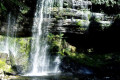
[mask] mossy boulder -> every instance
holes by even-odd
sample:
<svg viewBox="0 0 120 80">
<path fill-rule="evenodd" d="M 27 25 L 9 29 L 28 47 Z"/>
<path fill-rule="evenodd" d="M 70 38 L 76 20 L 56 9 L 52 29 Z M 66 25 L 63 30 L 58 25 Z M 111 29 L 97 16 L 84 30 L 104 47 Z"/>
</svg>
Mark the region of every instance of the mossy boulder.
<svg viewBox="0 0 120 80">
<path fill-rule="evenodd" d="M 9 56 L 7 55 L 9 54 L 4 53 L 0 53 L 0 75 L 5 73 L 5 72 L 13 74 L 16 74 L 14 70 L 12 68 Z"/>
<path fill-rule="evenodd" d="M 0 70 L 3 71 L 11 73 L 14 72 L 12 69 L 11 65 L 8 65 L 6 62 L 6 60 L 0 60 Z"/>
</svg>

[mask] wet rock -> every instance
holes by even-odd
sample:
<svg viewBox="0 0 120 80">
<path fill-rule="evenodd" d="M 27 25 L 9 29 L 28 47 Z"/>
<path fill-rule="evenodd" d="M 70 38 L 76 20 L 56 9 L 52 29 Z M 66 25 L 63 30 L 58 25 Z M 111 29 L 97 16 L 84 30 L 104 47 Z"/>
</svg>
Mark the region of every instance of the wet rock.
<svg viewBox="0 0 120 80">
<path fill-rule="evenodd" d="M 23 65 L 13 65 L 12 68 L 15 72 L 16 70 L 16 74 L 18 74 L 22 73 L 23 69 Z"/>
<path fill-rule="evenodd" d="M 8 54 L 6 53 L 0 53 L 0 58 L 3 59 L 7 59 L 8 58 Z"/>
<path fill-rule="evenodd" d="M 11 76 L 16 76 L 17 74 L 13 72 L 13 73 L 3 71 L 4 75 Z"/>
<path fill-rule="evenodd" d="M 89 75 L 93 74 L 92 70 L 89 69 L 85 67 L 80 67 L 80 68 L 77 73 L 80 74 Z"/>
<path fill-rule="evenodd" d="M 68 57 L 64 57 L 62 61 L 60 66 L 61 70 L 62 71 L 67 73 L 71 72 L 69 73 L 77 74 L 88 75 L 92 75 L 93 73 L 92 69 L 88 68 L 87 67 L 83 65 L 78 63 L 72 59 Z"/>
<path fill-rule="evenodd" d="M 5 64 L 11 65 L 10 58 L 7 53 L 0 53 L 0 60 L 3 60 L 7 63 Z"/>
</svg>

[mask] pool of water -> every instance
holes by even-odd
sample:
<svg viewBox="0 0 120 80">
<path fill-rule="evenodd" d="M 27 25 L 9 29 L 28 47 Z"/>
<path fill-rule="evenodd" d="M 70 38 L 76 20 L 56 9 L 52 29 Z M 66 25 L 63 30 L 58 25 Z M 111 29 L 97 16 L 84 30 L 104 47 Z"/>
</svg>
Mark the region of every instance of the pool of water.
<svg viewBox="0 0 120 80">
<path fill-rule="evenodd" d="M 66 74 L 59 74 L 55 75 L 57 74 L 53 74 L 38 76 L 21 76 L 17 78 L 11 79 L 8 80 L 120 80 L 119 74 L 118 76 L 104 76 L 98 75 L 100 76 L 92 75 L 81 75 L 83 74 L 79 75 L 75 75 L 68 73 Z"/>
<path fill-rule="evenodd" d="M 56 75 L 52 75 L 38 76 L 21 76 L 16 79 L 10 79 L 13 80 L 84 80 L 86 78 L 88 80 L 89 78 L 82 75 L 83 76 L 79 75 L 75 76 L 76 75 L 68 74 L 58 74 Z"/>
</svg>

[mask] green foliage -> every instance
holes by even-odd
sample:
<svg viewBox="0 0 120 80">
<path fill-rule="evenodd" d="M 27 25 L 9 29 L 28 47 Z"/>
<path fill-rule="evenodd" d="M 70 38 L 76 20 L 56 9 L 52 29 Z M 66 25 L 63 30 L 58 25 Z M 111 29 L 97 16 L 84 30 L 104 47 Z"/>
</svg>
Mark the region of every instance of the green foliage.
<svg viewBox="0 0 120 80">
<path fill-rule="evenodd" d="M 91 14 L 88 14 L 88 20 L 90 20 L 92 16 Z"/>
<path fill-rule="evenodd" d="M 63 56 L 70 55 L 75 55 L 75 53 L 73 53 L 77 50 L 76 49 L 74 46 L 70 45 L 63 39 L 64 37 L 63 38 L 64 34 L 55 35 L 50 33 L 48 36 L 49 37 L 50 51 L 52 55 L 52 53 L 55 54 L 59 54 Z"/>
<path fill-rule="evenodd" d="M 78 30 L 83 31 L 87 30 L 87 28 L 83 28 L 79 27 Z"/>
<path fill-rule="evenodd" d="M 23 13 L 24 14 L 26 10 L 26 12 L 29 10 L 29 7 L 26 6 L 22 1 L 18 1 L 18 0 L 3 0 L 1 1 L 1 5 L 0 5 L 1 11 L 10 11 L 10 10 L 13 11 L 13 10 L 16 10 L 18 12 L 20 9 L 21 13 Z M 10 9 L 10 8 L 12 8 Z M 24 13 L 23 12 L 24 12 Z"/>
<path fill-rule="evenodd" d="M 120 20 L 120 14 L 117 14 L 115 18 L 116 19 Z"/>
<path fill-rule="evenodd" d="M 51 33 L 50 32 L 48 36 L 49 40 L 50 41 L 58 39 L 62 39 L 64 35 L 64 34 L 55 35 Z"/>
<path fill-rule="evenodd" d="M 21 66 L 23 70 L 23 71 L 27 70 L 28 65 L 27 67 L 27 65 L 30 63 L 28 63 L 29 55 L 31 48 L 31 44 L 30 43 L 31 37 L 17 38 L 19 37 L 16 38 L 12 37 L 8 37 L 9 43 L 10 53 L 9 58 L 10 56 L 10 60 L 12 67 L 12 69 L 15 71 L 17 71 L 16 67 L 16 63 L 19 62 L 19 66 L 20 64 Z M 0 44 L 3 40 L 3 43 L 6 39 L 6 37 L 4 36 L 0 36 Z M 9 70 L 5 71 L 8 72 L 8 71 Z M 3 67 L 2 68 L 3 70 Z"/>
<path fill-rule="evenodd" d="M 10 0 L 11 2 L 18 6 L 23 10 L 27 10 L 28 12 L 29 8 L 30 7 L 28 7 L 25 5 L 23 5 L 25 4 L 17 0 Z"/>
<path fill-rule="evenodd" d="M 113 58 L 113 56 L 116 57 L 112 54 L 93 54 L 89 55 L 84 53 L 71 53 L 71 55 L 69 55 L 70 58 L 79 64 L 81 64 L 91 67 L 98 67 L 98 68 L 107 64 L 112 63 L 111 61 Z M 120 58 L 118 59 L 117 57 L 116 61 L 120 62 Z M 69 51 L 69 53 L 70 53 L 70 52 Z"/>
<path fill-rule="evenodd" d="M 99 22 L 101 20 L 99 18 L 95 18 L 95 22 Z"/>
<path fill-rule="evenodd" d="M 26 39 L 22 38 L 19 40 L 20 49 L 20 53 L 26 53 L 27 55 L 27 57 L 30 51 L 30 45 L 29 41 L 30 43 L 30 38 Z"/>
<path fill-rule="evenodd" d="M 0 8 L 1 6 L 1 11 L 6 11 L 7 10 L 5 6 L 1 3 Z"/>
<path fill-rule="evenodd" d="M 82 64 L 90 67 L 95 67 L 99 68 L 108 64 L 109 64 L 113 63 L 110 61 L 113 61 L 120 62 L 120 56 L 119 58 L 120 54 L 119 53 L 115 53 L 103 54 L 91 53 L 93 49 L 89 49 L 88 52 L 90 54 L 88 54 L 81 52 L 76 52 L 76 48 L 73 46 L 72 46 L 63 39 L 63 35 L 61 39 L 60 36 L 60 35 L 49 34 L 51 35 L 49 35 L 50 45 L 50 49 L 52 50 L 51 54 L 55 53 L 54 54 L 54 55 L 57 54 L 61 55 L 61 59 L 62 58 L 65 56 L 69 57 L 69 62 L 72 61 L 74 61 L 78 63 L 78 64 Z M 56 51 L 54 50 L 52 49 L 56 49 Z"/>
<path fill-rule="evenodd" d="M 106 55 L 95 55 L 91 56 L 84 53 L 77 53 L 75 49 L 77 49 L 75 47 L 70 45 L 64 40 L 62 40 L 60 45 L 57 44 L 60 42 L 56 41 L 51 42 L 54 44 L 51 44 L 52 48 L 50 49 L 55 49 L 53 47 L 59 46 L 56 48 L 58 48 L 58 52 L 56 52 L 56 53 L 61 55 L 62 57 L 67 56 L 69 57 L 80 64 L 82 64 L 93 67 L 99 67 L 107 63 L 103 62 L 109 58 L 109 56 L 108 55 L 104 56 Z M 73 49 L 74 47 L 74 51 Z"/>
<path fill-rule="evenodd" d="M 78 21 L 76 24 L 76 25 L 81 26 L 82 26 L 82 21 Z"/>
<path fill-rule="evenodd" d="M 25 16 L 25 14 L 27 14 L 30 9 L 31 8 L 27 6 L 26 3 L 25 4 L 23 0 L 2 0 L 0 3 L 0 18 L 2 19 L 0 23 L 1 25 L 2 23 L 3 22 L 7 20 L 8 13 L 9 14 L 10 13 L 15 16 L 17 15 L 18 17 L 18 15 L 21 16 Z"/>
<path fill-rule="evenodd" d="M 98 12 L 102 11 L 107 14 L 109 15 L 113 14 L 111 15 L 120 13 L 120 0 L 91 0 L 93 5 L 92 4 L 93 8 L 93 11 L 98 11 Z M 97 7 L 99 8 L 94 8 Z"/>
<path fill-rule="evenodd" d="M 48 42 L 50 46 L 50 50 L 51 54 L 55 54 L 59 53 L 59 50 L 60 52 L 62 45 L 61 47 L 62 41 L 62 39 L 64 34 L 56 35 L 50 33 L 48 36 Z"/>
<path fill-rule="evenodd" d="M 107 6 L 112 6 L 112 7 L 117 4 L 117 1 L 115 0 L 91 0 L 92 2 L 92 3 L 101 5 L 105 4 Z"/>
<path fill-rule="evenodd" d="M 7 65 L 5 60 L 0 60 L 0 70 L 7 72 L 12 72 L 14 70 L 12 70 L 10 65 Z"/>
<path fill-rule="evenodd" d="M 5 64 L 5 61 L 1 61 L 0 59 L 0 67 L 1 69 L 4 65 L 5 67 L 6 62 Z"/>
<path fill-rule="evenodd" d="M 19 53 L 19 54 L 24 54 L 25 52 L 26 56 L 28 56 L 30 51 L 30 40 L 32 39 L 29 37 L 28 38 L 14 38 L 14 37 L 8 37 L 9 40 L 9 44 L 10 46 L 9 47 L 14 47 L 16 51 L 17 50 L 17 53 Z M 5 41 L 6 38 L 6 36 L 0 36 L 0 42 L 2 42 Z M 15 47 L 14 46 L 15 46 Z"/>
<path fill-rule="evenodd" d="M 0 42 L 4 40 L 6 38 L 4 36 L 0 36 Z"/>
</svg>

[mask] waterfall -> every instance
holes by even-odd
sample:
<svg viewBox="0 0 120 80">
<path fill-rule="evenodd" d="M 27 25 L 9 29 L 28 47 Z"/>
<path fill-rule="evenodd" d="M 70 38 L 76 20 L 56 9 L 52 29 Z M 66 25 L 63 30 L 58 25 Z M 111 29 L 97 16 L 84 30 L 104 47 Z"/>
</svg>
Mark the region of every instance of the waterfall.
<svg viewBox="0 0 120 80">
<path fill-rule="evenodd" d="M 61 11 L 63 8 L 63 0 L 59 0 L 60 8 Z"/>
<path fill-rule="evenodd" d="M 17 50 L 16 47 L 17 49 L 16 44 L 16 40 L 15 42 L 16 36 L 16 29 L 17 31 L 16 26 L 16 20 L 14 16 L 13 15 L 12 16 L 10 12 L 8 19 L 7 33 L 5 43 L 6 48 L 5 49 L 9 55 L 10 52 L 14 57 L 17 55 Z"/>
<path fill-rule="evenodd" d="M 6 35 L 3 37 L 4 39 L 2 41 L 0 41 L 0 44 L 1 46 L 0 46 L 0 52 L 7 53 L 9 55 L 9 54 L 11 52 L 14 56 L 16 56 L 16 51 L 17 49 L 16 49 L 16 42 L 15 41 L 13 41 L 15 39 L 15 36 L 16 36 L 16 32 L 15 32 L 15 29 L 14 29 L 16 24 L 16 20 L 15 17 L 11 13 L 8 14 L 7 25 L 5 30 L 6 30 Z M 9 51 L 11 51 L 9 52 Z"/>
<path fill-rule="evenodd" d="M 31 44 L 31 51 L 30 56 L 31 56 L 30 60 L 31 64 L 29 73 L 25 75 L 30 76 L 35 76 L 46 75 L 50 73 L 58 73 L 59 71 L 58 64 L 59 66 L 60 61 L 57 59 L 59 59 L 58 55 L 57 57 L 52 57 L 49 55 L 47 49 L 48 51 L 49 45 L 47 43 L 47 26 L 49 26 L 50 22 L 49 20 L 47 23 L 44 23 L 44 19 L 50 20 L 51 18 L 51 11 L 53 7 L 54 1 L 55 0 L 38 0 L 37 3 L 36 10 L 35 14 L 34 21 L 32 29 L 33 34 L 32 37 L 33 38 Z M 55 58 L 54 60 L 52 59 Z"/>
<path fill-rule="evenodd" d="M 8 52 L 9 54 L 9 34 L 11 23 L 11 13 L 8 14 L 6 29 L 6 35 L 2 41 L 0 43 L 1 47 L 0 45 L 0 52 L 7 53 L 9 56 Z"/>
<path fill-rule="evenodd" d="M 18 46 L 17 48 L 16 37 L 17 28 L 16 24 L 16 20 L 14 16 L 11 16 L 11 24 L 7 29 L 7 39 L 8 39 L 6 43 L 7 44 L 9 44 L 5 46 L 8 47 L 8 52 L 10 53 L 15 57 L 17 54 Z"/>
<path fill-rule="evenodd" d="M 7 29 L 7 33 L 6 37 L 7 35 L 5 42 L 5 50 L 8 54 L 9 52 L 9 36 L 10 32 L 11 20 L 11 13 L 9 13 L 8 16 L 8 22 Z"/>
</svg>

